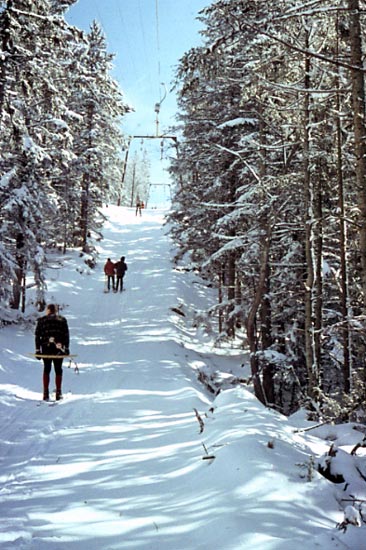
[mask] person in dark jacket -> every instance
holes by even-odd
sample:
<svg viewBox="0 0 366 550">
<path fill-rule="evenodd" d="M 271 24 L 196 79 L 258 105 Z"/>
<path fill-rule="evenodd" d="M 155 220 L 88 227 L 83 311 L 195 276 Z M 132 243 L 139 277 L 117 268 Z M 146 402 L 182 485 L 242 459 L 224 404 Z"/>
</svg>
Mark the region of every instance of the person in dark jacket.
<svg viewBox="0 0 366 550">
<path fill-rule="evenodd" d="M 116 276 L 117 276 L 116 285 L 116 292 L 117 292 L 119 288 L 121 293 L 123 289 L 123 280 L 125 273 L 128 270 L 127 265 L 125 261 L 125 257 L 123 255 L 120 260 L 115 264 Z"/>
<path fill-rule="evenodd" d="M 137 201 L 136 203 L 136 207 L 135 214 L 137 217 L 138 213 L 139 213 L 141 217 L 141 205 L 140 201 Z"/>
<path fill-rule="evenodd" d="M 35 332 L 35 339 L 36 355 L 60 355 L 62 356 L 69 355 L 69 330 L 67 320 L 58 313 L 57 308 L 55 304 L 49 304 L 46 309 L 46 314 L 38 319 Z M 62 399 L 62 368 L 63 358 L 51 358 L 45 357 L 43 360 L 44 367 L 43 374 L 43 400 L 49 400 L 49 385 L 51 369 L 53 363 L 55 372 L 56 396 L 56 400 Z"/>
<path fill-rule="evenodd" d="M 112 259 L 108 258 L 107 261 L 104 266 L 104 272 L 107 277 L 107 286 L 109 292 L 110 290 L 110 284 L 112 281 L 112 289 L 115 290 L 115 264 L 110 260 Z"/>
</svg>

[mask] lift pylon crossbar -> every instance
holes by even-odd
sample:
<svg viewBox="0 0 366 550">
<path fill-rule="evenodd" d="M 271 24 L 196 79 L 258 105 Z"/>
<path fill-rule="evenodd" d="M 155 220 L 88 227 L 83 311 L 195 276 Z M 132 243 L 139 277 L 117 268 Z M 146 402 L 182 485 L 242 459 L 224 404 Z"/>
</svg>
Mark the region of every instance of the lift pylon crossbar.
<svg viewBox="0 0 366 550">
<path fill-rule="evenodd" d="M 171 139 L 175 141 L 177 141 L 177 137 L 172 135 L 133 135 L 135 136 L 130 136 L 133 140 L 133 138 L 138 139 Z"/>
</svg>

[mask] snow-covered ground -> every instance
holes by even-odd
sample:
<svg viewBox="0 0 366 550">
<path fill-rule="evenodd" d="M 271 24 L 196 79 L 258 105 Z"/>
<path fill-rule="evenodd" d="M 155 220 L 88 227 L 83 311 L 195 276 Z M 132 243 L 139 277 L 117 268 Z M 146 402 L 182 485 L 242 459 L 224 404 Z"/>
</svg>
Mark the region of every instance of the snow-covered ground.
<svg viewBox="0 0 366 550">
<path fill-rule="evenodd" d="M 362 448 L 351 458 L 348 451 L 364 436 L 352 426 L 325 426 L 307 432 L 300 429 L 309 426 L 301 412 L 289 419 L 260 405 L 246 386 L 228 387 L 215 398 L 197 379 L 198 369 L 223 374 L 242 370 L 243 352 L 214 348 L 209 337 L 192 319 L 209 297 L 210 290 L 192 273 L 174 269 L 171 262 L 172 246 L 163 224 L 164 211 L 146 210 L 140 219 L 132 210 L 110 206 L 106 211 L 109 219 L 104 228 L 105 239 L 98 244 L 100 255 L 96 270 L 87 269 L 77 252 L 55 257 L 50 261 L 48 301 L 59 303 L 70 324 L 71 352 L 77 354 L 78 371 L 64 363 L 64 401 L 51 404 L 41 401 L 41 363 L 27 354 L 34 351 L 34 324 L 4 327 L 0 331 L 0 403 L 1 425 L 0 448 L 0 548 L 26 550 L 244 550 L 345 549 L 366 549 L 365 527 L 349 526 L 344 533 L 335 526 L 344 520 L 343 508 L 354 503 L 357 510 L 366 498 L 365 469 Z M 313 462 L 329 449 L 331 442 L 342 447 L 337 456 L 342 472 L 346 472 L 349 485 L 331 483 L 314 470 Z M 115 260 L 125 254 L 128 267 L 123 294 L 104 293 L 103 265 L 108 256 Z M 179 308 L 186 314 L 184 318 L 171 308 Z M 360 500 L 353 503 L 350 494 Z"/>
</svg>

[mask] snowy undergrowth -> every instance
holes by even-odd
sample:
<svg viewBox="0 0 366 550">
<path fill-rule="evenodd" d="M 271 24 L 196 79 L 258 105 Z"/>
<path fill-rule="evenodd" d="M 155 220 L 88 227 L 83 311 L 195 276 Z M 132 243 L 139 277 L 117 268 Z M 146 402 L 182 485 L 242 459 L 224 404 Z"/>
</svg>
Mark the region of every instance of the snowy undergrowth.
<svg viewBox="0 0 366 550">
<path fill-rule="evenodd" d="M 350 452 L 364 439 L 364 425 L 316 426 L 306 421 L 302 410 L 289 419 L 259 404 L 249 386 L 226 384 L 216 397 L 196 379 L 201 369 L 226 381 L 242 372 L 243 351 L 214 347 L 212 334 L 196 324 L 198 314 L 216 297 L 194 273 L 174 269 L 170 261 L 172 244 L 163 228 L 163 212 L 147 210 L 140 220 L 130 209 L 108 207 L 103 241 L 98 244 L 100 259 L 95 270 L 85 269 L 77 251 L 61 258 L 63 268 L 49 271 L 48 301 L 59 302 L 71 328 L 71 351 L 77 354 L 78 374 L 72 365 L 64 370 L 64 400 L 54 405 L 41 402 L 41 364 L 27 354 L 33 351 L 34 325 L 7 326 L 0 330 L 1 506 L 0 548 L 7 550 L 123 550 L 292 550 L 299 545 L 307 549 L 365 549 L 365 525 L 360 518 L 366 497 L 364 448 L 360 447 L 353 457 Z M 125 280 L 126 292 L 105 294 L 102 268 L 107 256 L 116 259 L 125 254 L 129 268 Z M 317 473 L 318 462 L 331 476 L 339 476 L 337 484 Z"/>
</svg>

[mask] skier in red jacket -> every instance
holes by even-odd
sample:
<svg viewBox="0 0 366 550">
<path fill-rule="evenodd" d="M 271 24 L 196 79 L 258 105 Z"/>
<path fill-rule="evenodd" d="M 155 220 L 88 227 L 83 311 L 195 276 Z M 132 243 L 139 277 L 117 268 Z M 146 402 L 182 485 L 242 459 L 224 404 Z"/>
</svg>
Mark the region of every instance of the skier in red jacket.
<svg viewBox="0 0 366 550">
<path fill-rule="evenodd" d="M 104 266 L 104 272 L 107 277 L 107 287 L 109 292 L 110 290 L 110 284 L 112 281 L 112 286 L 113 292 L 115 289 L 115 266 L 113 262 L 112 262 L 110 258 L 108 258 L 106 263 Z"/>
</svg>

